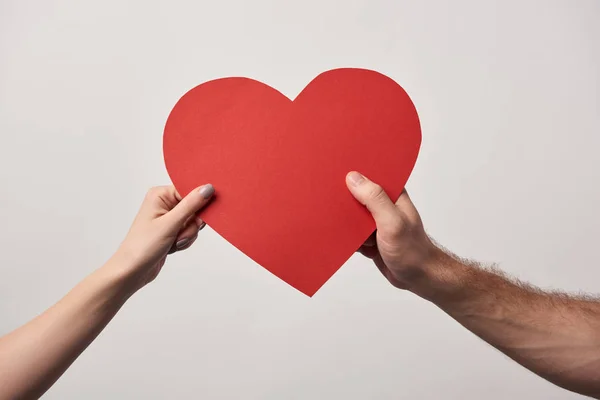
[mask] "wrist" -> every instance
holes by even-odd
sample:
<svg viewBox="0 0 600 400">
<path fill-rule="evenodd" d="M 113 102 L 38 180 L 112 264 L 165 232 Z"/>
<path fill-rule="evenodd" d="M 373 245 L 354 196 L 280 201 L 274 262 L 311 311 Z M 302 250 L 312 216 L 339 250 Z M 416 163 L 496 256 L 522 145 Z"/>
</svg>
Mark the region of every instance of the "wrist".
<svg viewBox="0 0 600 400">
<path fill-rule="evenodd" d="M 468 283 L 473 267 L 466 265 L 431 242 L 428 254 L 419 267 L 420 272 L 407 282 L 407 289 L 425 299 L 437 304 L 459 301 L 465 287 Z"/>
<path fill-rule="evenodd" d="M 125 253 L 117 251 L 98 271 L 110 284 L 118 297 L 121 297 L 127 299 L 143 286 L 138 284 L 141 280 L 140 276 L 139 268 L 137 268 L 135 260 L 130 257 Z"/>
</svg>

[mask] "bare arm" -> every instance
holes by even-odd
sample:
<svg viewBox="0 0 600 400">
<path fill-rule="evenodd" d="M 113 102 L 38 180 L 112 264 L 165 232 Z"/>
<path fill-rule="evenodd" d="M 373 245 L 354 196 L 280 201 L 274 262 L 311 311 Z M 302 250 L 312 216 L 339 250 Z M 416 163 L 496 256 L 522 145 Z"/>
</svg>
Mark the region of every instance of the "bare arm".
<svg viewBox="0 0 600 400">
<path fill-rule="evenodd" d="M 29 398 L 38 398 L 53 384 L 80 354 L 95 338 L 121 307 L 129 295 L 128 285 L 121 275 L 116 273 L 110 264 L 117 261 L 113 261 L 90 275 L 54 306 L 30 322 L 0 339 L 0 399 Z"/>
<path fill-rule="evenodd" d="M 600 399 L 600 302 L 589 299 L 572 297 L 559 293 L 546 293 L 538 289 L 508 279 L 498 272 L 481 268 L 471 263 L 464 263 L 449 255 L 440 251 L 439 256 L 426 266 L 426 279 L 413 281 L 409 289 L 431 301 L 468 329 L 525 367 L 551 382 L 566 389 Z"/>
<path fill-rule="evenodd" d="M 411 291 L 435 304 L 472 332 L 536 374 L 563 388 L 600 399 L 600 303 L 591 299 L 577 298 L 557 293 L 548 293 L 507 278 L 501 273 L 458 258 L 435 245 L 426 234 L 419 215 L 407 194 L 403 193 L 394 205 L 378 185 L 359 175 L 352 173 L 347 178 L 349 190 L 372 213 L 377 225 L 377 233 L 365 243 L 359 251 L 373 260 L 382 273 L 394 286 Z"/>
<path fill-rule="evenodd" d="M 106 326 L 130 296 L 157 276 L 165 262 L 168 253 L 186 249 L 192 244 L 203 224 L 194 214 L 207 203 L 214 190 L 209 186 L 203 191 L 196 190 L 182 200 L 172 187 L 155 188 L 149 192 L 125 240 L 115 255 L 103 266 L 81 282 L 56 304 L 33 320 L 0 339 L 0 399 L 35 399 L 45 393 Z"/>
</svg>

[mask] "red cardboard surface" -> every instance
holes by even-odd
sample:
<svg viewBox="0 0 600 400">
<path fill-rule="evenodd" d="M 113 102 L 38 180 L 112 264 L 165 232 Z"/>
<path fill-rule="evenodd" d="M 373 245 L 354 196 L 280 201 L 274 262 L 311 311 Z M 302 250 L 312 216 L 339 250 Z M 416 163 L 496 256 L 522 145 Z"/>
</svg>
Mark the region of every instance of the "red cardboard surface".
<svg viewBox="0 0 600 400">
<path fill-rule="evenodd" d="M 376 228 L 370 213 L 352 197 L 345 184 L 345 175 L 352 170 L 359 171 L 381 185 L 393 200 L 399 197 L 416 161 L 421 141 L 420 125 L 416 109 L 406 92 L 390 78 L 370 70 L 344 68 L 328 71 L 318 75 L 293 101 L 269 86 L 249 78 L 223 78 L 204 83 L 187 92 L 176 104 L 166 123 L 163 146 L 166 168 L 177 190 L 183 196 L 202 184 L 212 183 L 217 191 L 213 203 L 200 213 L 205 222 L 232 244 L 263 267 L 308 296 L 312 296 L 344 263 Z"/>
</svg>

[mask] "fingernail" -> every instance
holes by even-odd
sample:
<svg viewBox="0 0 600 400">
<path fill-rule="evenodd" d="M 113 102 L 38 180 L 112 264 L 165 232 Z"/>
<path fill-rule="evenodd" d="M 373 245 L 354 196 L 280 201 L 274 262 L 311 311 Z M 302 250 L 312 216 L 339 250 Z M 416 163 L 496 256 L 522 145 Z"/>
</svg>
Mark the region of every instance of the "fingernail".
<svg viewBox="0 0 600 400">
<path fill-rule="evenodd" d="M 364 181 L 364 176 L 357 172 L 354 171 L 348 174 L 348 180 L 350 184 L 354 186 L 358 186 L 360 184 Z"/>
<path fill-rule="evenodd" d="M 176 248 L 178 249 L 182 249 L 183 248 L 190 243 L 191 239 L 192 238 L 185 238 L 187 239 L 183 239 L 179 240 L 176 244 Z"/>
<path fill-rule="evenodd" d="M 199 192 L 202 197 L 206 199 L 208 199 L 213 196 L 214 192 L 215 192 L 214 188 L 212 184 L 205 184 L 207 185 L 203 185 L 199 190 Z"/>
<path fill-rule="evenodd" d="M 202 230 L 206 225 L 206 224 L 207 223 L 203 222 L 199 225 L 198 230 L 198 231 Z"/>
</svg>

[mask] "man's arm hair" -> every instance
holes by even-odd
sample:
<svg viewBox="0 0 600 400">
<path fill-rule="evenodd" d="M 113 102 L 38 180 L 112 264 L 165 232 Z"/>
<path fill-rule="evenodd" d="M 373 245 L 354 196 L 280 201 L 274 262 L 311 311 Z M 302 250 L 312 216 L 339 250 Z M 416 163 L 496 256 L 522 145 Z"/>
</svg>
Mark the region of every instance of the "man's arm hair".
<svg viewBox="0 0 600 400">
<path fill-rule="evenodd" d="M 533 286 L 511 278 L 494 266 L 485 266 L 469 260 L 462 259 L 447 251 L 440 249 L 426 275 L 410 289 L 431 301 L 469 330 L 520 364 L 549 381 L 568 390 L 600 399 L 600 303 L 595 297 L 584 295 L 570 295 L 559 292 L 547 292 Z"/>
</svg>

